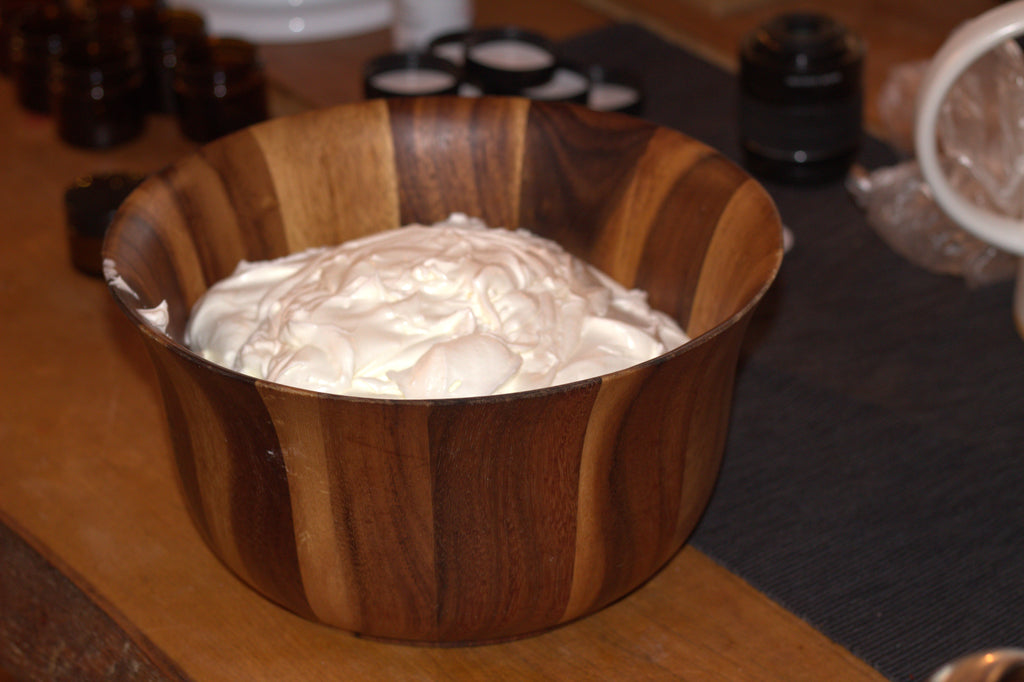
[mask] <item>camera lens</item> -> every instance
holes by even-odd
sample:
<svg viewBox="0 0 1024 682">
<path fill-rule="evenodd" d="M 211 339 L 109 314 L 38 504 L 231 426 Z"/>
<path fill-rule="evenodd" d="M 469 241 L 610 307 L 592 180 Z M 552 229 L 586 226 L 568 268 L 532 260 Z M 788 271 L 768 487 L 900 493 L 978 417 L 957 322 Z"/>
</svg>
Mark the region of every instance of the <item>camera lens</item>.
<svg viewBox="0 0 1024 682">
<path fill-rule="evenodd" d="M 815 13 L 793 13 L 775 16 L 747 35 L 741 43 L 739 120 L 740 136 L 747 167 L 754 174 L 767 179 L 793 183 L 825 182 L 843 177 L 856 157 L 860 144 L 862 124 L 862 71 L 864 48 L 859 38 L 833 19 Z"/>
</svg>

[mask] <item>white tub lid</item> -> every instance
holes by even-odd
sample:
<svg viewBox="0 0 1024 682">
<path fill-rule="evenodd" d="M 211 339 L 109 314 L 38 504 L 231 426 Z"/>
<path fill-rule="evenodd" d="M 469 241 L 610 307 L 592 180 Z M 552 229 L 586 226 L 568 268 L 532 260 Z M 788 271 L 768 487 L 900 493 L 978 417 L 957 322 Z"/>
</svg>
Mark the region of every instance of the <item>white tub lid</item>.
<svg viewBox="0 0 1024 682">
<path fill-rule="evenodd" d="M 174 0 L 169 4 L 194 10 L 202 14 L 206 20 L 208 32 L 218 35 L 240 37 L 254 42 L 279 43 L 323 40 L 366 33 L 389 26 L 392 20 L 392 8 L 390 0 Z"/>
</svg>

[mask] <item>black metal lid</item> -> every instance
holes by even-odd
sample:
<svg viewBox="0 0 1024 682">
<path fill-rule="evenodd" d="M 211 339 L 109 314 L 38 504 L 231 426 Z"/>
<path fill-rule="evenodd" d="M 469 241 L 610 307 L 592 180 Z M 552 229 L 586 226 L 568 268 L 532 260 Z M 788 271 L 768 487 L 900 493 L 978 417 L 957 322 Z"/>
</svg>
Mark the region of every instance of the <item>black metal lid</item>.
<svg viewBox="0 0 1024 682">
<path fill-rule="evenodd" d="M 526 88 L 542 85 L 551 79 L 558 62 L 552 43 L 544 36 L 515 27 L 500 27 L 475 31 L 465 38 L 465 65 L 466 79 L 480 87 L 485 94 L 504 95 L 516 95 Z"/>
</svg>

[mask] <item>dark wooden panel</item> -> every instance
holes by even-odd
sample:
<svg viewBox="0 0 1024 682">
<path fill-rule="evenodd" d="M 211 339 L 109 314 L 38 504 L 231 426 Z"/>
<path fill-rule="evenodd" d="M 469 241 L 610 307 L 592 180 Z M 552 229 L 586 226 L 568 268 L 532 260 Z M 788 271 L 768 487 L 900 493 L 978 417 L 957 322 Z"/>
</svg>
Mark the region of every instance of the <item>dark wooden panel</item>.
<svg viewBox="0 0 1024 682">
<path fill-rule="evenodd" d="M 188 679 L 185 674 L 142 634 L 122 627 L 109 612 L 113 607 L 90 595 L 73 582 L 75 572 L 66 565 L 56 565 L 38 552 L 9 525 L 13 521 L 0 515 L 0 679 L 58 682 L 84 682 L 90 680 L 127 680 L 151 682 L 167 682 Z"/>
</svg>

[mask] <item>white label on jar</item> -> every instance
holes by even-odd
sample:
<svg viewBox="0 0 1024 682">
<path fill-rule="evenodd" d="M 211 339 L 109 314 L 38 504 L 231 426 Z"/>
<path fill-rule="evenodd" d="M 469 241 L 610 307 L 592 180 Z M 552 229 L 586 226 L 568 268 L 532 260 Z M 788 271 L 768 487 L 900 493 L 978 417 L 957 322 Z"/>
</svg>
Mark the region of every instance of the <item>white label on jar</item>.
<svg viewBox="0 0 1024 682">
<path fill-rule="evenodd" d="M 472 57 L 478 63 L 494 68 L 515 71 L 524 71 L 541 69 L 551 66 L 554 62 L 554 56 L 547 50 L 539 46 L 523 41 L 511 39 L 502 39 L 481 43 L 470 48 Z"/>
<path fill-rule="evenodd" d="M 370 77 L 370 83 L 377 89 L 391 93 L 407 95 L 419 95 L 427 93 L 443 91 L 455 85 L 456 79 L 453 75 L 440 70 L 428 69 L 404 69 L 383 72 Z"/>
</svg>

